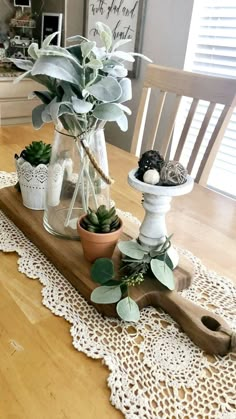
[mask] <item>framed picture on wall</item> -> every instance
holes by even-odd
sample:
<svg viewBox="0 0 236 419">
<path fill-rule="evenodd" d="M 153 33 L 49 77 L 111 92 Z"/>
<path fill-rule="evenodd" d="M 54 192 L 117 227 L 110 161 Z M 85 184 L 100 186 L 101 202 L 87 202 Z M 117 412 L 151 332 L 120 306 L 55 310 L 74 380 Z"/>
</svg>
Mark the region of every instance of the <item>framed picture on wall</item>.
<svg viewBox="0 0 236 419">
<path fill-rule="evenodd" d="M 31 0 L 14 0 L 14 7 L 31 7 Z"/>
<path fill-rule="evenodd" d="M 87 37 L 91 40 L 97 41 L 99 39 L 95 24 L 99 21 L 107 25 L 111 28 L 113 35 L 113 40 L 117 41 L 121 39 L 130 39 L 131 41 L 122 47 L 123 51 L 141 52 L 142 41 L 145 16 L 146 0 L 89 0 L 85 0 L 85 11 L 84 34 Z M 139 69 L 139 59 L 135 59 L 135 63 L 129 63 L 129 77 L 136 78 L 138 77 Z"/>
<path fill-rule="evenodd" d="M 62 17 L 63 17 L 62 13 L 43 13 L 42 15 L 42 19 L 41 40 L 41 45 L 43 41 L 48 35 L 49 35 L 55 32 L 61 32 L 52 40 L 51 44 L 60 46 L 61 44 L 61 39 L 62 21 Z"/>
</svg>

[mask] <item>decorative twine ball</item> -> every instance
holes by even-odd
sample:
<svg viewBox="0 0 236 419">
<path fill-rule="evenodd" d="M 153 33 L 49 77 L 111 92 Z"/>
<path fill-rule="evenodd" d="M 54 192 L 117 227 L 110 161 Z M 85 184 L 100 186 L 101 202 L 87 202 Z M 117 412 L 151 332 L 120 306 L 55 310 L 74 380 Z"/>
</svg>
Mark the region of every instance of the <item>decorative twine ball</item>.
<svg viewBox="0 0 236 419">
<path fill-rule="evenodd" d="M 177 161 L 169 161 L 163 165 L 162 170 L 161 168 L 160 178 L 162 185 L 173 186 L 175 185 L 179 185 L 185 183 L 187 179 L 187 171 L 181 163 Z"/>
<path fill-rule="evenodd" d="M 160 178 L 159 172 L 155 169 L 150 169 L 145 172 L 143 176 L 143 182 L 150 184 L 155 185 L 159 182 Z"/>
</svg>

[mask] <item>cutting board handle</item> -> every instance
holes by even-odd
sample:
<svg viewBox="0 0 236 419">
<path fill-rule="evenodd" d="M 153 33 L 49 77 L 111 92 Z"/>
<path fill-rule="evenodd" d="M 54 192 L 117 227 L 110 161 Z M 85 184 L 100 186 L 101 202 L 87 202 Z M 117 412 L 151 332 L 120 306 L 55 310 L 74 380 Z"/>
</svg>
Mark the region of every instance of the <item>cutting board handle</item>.
<svg viewBox="0 0 236 419">
<path fill-rule="evenodd" d="M 236 334 L 231 330 L 226 322 L 219 316 L 205 309 L 182 297 L 182 295 L 175 291 L 157 292 L 153 291 L 150 301 L 154 307 L 160 307 L 170 315 L 181 327 L 194 343 L 208 353 L 221 355 L 225 355 L 229 352 L 236 352 Z"/>
</svg>

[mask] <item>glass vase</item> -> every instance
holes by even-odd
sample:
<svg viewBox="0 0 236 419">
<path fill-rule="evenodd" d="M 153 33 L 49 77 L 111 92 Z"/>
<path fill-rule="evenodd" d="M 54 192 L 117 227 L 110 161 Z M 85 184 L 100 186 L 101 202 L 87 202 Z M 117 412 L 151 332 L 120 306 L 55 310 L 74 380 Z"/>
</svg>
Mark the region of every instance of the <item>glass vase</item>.
<svg viewBox="0 0 236 419">
<path fill-rule="evenodd" d="M 109 209 L 109 186 L 97 171 L 84 146 L 88 147 L 97 164 L 107 176 L 108 174 L 108 164 L 105 139 L 103 128 L 98 130 L 90 131 L 82 136 L 76 138 L 65 131 L 55 131 L 51 157 L 48 172 L 48 179 L 46 199 L 46 207 L 43 222 L 45 229 L 52 234 L 58 236 L 70 239 L 79 239 L 77 228 L 77 221 L 80 216 L 87 212 L 88 208 L 95 209 L 102 204 L 106 205 Z"/>
</svg>

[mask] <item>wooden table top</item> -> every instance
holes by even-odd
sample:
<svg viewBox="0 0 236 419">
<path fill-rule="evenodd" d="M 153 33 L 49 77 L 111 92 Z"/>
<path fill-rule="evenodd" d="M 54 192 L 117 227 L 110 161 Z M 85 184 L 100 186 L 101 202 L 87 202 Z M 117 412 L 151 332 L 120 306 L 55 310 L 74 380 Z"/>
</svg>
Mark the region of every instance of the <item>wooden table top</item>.
<svg viewBox="0 0 236 419">
<path fill-rule="evenodd" d="M 41 304 L 41 284 L 37 281 L 31 281 L 17 270 L 17 256 L 12 253 L 4 254 L 0 251 L 0 305 L 1 309 L 0 324 L 0 417 L 16 419 L 59 419 L 63 418 L 74 419 L 110 418 L 115 419 L 124 416 L 109 403 L 110 391 L 107 387 L 106 382 L 109 372 L 102 362 L 88 358 L 73 348 L 69 331 L 70 325 L 64 320 L 55 316 Z M 190 251 L 196 256 L 209 268 L 236 281 L 236 201 L 196 184 L 192 193 L 173 199 L 171 209 L 167 216 L 168 233 L 174 233 L 173 243 Z M 110 172 L 115 181 L 111 191 L 111 196 L 121 210 L 130 212 L 141 220 L 144 213 L 141 204 L 141 195 L 127 184 L 127 173 L 137 165 L 137 158 L 122 150 L 108 144 Z M 30 125 L 25 126 L 0 127 L 0 171 L 14 171 L 14 154 L 20 152 L 24 146 L 35 140 L 51 141 L 53 137 L 53 128 L 48 126 L 36 132 Z M 27 346 L 28 351 L 16 351 L 14 345 Z"/>
</svg>

